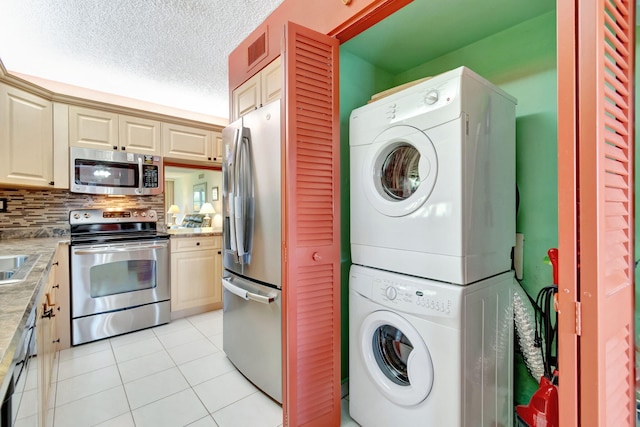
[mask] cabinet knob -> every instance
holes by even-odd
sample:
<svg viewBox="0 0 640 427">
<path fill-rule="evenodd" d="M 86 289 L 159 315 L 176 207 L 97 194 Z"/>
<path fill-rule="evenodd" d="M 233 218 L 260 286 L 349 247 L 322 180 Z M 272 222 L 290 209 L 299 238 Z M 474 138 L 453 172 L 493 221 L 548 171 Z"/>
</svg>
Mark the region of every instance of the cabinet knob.
<svg viewBox="0 0 640 427">
<path fill-rule="evenodd" d="M 124 151 L 126 150 L 126 147 L 122 146 L 124 147 L 121 147 L 121 150 Z"/>
<path fill-rule="evenodd" d="M 221 253 L 221 251 L 219 251 L 216 253 L 220 255 Z"/>
<path fill-rule="evenodd" d="M 321 261 L 322 260 L 322 256 L 317 252 L 316 252 L 312 255 L 312 259 L 317 262 L 317 261 Z"/>
<path fill-rule="evenodd" d="M 208 157 L 208 160 L 210 161 L 213 159 L 210 157 Z"/>
<path fill-rule="evenodd" d="M 196 242 L 196 245 L 199 246 L 200 244 L 200 242 Z"/>
<path fill-rule="evenodd" d="M 49 185 L 54 186 L 55 185 L 54 181 L 50 181 L 49 184 Z"/>
<path fill-rule="evenodd" d="M 119 148 L 117 146 L 113 146 L 113 149 L 116 150 Z"/>
</svg>

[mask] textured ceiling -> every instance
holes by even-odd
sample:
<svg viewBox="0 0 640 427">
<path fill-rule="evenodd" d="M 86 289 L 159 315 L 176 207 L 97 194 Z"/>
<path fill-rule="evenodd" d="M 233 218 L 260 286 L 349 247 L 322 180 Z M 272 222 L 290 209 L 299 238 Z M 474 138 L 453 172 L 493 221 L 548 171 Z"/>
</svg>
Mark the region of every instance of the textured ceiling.
<svg viewBox="0 0 640 427">
<path fill-rule="evenodd" d="M 227 58 L 230 52 L 278 6 L 283 0 L 73 0 L 0 0 L 0 58 L 7 70 L 154 103 L 225 118 L 228 117 L 228 97 Z"/>
</svg>

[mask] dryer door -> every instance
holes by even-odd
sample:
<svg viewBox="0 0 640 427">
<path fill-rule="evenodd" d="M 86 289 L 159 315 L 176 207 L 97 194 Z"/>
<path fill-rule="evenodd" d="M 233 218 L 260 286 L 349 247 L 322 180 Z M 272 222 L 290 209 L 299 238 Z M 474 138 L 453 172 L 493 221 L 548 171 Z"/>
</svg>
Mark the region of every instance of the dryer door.
<svg viewBox="0 0 640 427">
<path fill-rule="evenodd" d="M 425 400 L 431 391 L 434 372 L 430 354 L 424 340 L 413 326 L 406 320 L 397 314 L 389 311 L 377 311 L 368 315 L 364 320 L 360 330 L 360 344 L 367 371 L 378 388 L 390 401 L 403 406 L 414 406 Z"/>
<path fill-rule="evenodd" d="M 423 131 L 411 126 L 402 125 L 388 128 L 376 137 L 372 143 L 364 162 L 363 175 L 364 191 L 370 203 L 382 214 L 395 217 L 408 215 L 422 206 L 429 197 L 435 185 L 438 169 L 437 155 L 433 143 Z"/>
</svg>

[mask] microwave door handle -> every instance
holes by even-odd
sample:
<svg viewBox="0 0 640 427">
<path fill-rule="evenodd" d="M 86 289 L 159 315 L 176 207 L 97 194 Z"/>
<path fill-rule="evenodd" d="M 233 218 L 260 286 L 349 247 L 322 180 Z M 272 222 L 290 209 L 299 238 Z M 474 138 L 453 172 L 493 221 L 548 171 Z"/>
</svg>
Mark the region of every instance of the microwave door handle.
<svg viewBox="0 0 640 427">
<path fill-rule="evenodd" d="M 142 156 L 138 156 L 138 179 L 139 183 L 137 191 L 136 190 L 137 194 L 142 195 L 143 193 L 143 183 L 144 179 L 143 172 L 143 167 Z"/>
</svg>

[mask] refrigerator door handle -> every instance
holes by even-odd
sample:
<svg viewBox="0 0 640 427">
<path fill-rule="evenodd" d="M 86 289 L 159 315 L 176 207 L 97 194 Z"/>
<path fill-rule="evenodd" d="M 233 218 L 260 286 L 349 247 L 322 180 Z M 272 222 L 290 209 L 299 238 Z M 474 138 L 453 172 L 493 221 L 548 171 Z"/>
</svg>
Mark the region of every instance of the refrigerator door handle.
<svg viewBox="0 0 640 427">
<path fill-rule="evenodd" d="M 275 302 L 276 298 L 271 296 L 265 296 L 250 292 L 242 288 L 235 285 L 230 282 L 228 277 L 222 277 L 222 283 L 223 287 L 235 295 L 245 300 L 251 300 L 259 303 L 266 304 L 270 304 Z"/>
<path fill-rule="evenodd" d="M 231 161 L 229 164 L 231 169 L 228 174 L 231 181 L 232 180 L 229 191 L 228 196 L 229 221 L 230 247 L 231 251 L 237 256 L 236 222 L 235 211 L 235 206 L 236 182 L 237 154 L 238 146 L 241 141 L 241 129 L 236 129 L 235 131 L 233 152 Z"/>
<path fill-rule="evenodd" d="M 237 192 L 235 196 L 236 228 L 237 249 L 238 255 L 242 264 L 249 264 L 252 246 L 253 217 L 254 213 L 253 202 L 253 178 L 251 144 L 249 138 L 242 136 L 237 150 L 236 165 L 236 182 Z"/>
</svg>

